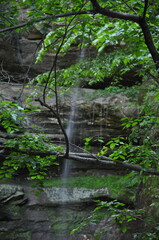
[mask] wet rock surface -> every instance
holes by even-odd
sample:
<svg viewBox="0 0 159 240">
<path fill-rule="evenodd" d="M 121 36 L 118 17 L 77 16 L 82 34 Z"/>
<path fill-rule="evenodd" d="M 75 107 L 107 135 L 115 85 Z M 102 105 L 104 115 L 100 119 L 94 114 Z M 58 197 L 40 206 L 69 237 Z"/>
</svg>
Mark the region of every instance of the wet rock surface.
<svg viewBox="0 0 159 240">
<path fill-rule="evenodd" d="M 77 227 L 80 222 L 81 218 L 88 216 L 93 209 L 95 205 L 93 199 L 92 201 L 93 196 L 99 196 L 104 193 L 108 194 L 108 189 L 103 189 L 91 190 L 77 189 L 67 190 L 70 195 L 70 191 L 74 193 L 74 197 L 66 201 L 61 201 L 59 188 L 45 188 L 43 192 L 38 196 L 36 196 L 36 189 L 33 190 L 32 188 L 24 184 L 23 185 L 5 184 L 1 184 L 0 187 L 2 196 L 4 192 L 4 197 L 1 196 L 0 221 L 0 239 L 7 240 L 23 239 L 24 240 L 71 240 L 82 240 L 85 234 L 89 239 L 93 239 L 93 236 L 97 234 L 97 231 L 99 227 L 98 225 L 88 225 L 80 232 L 70 235 L 70 231 Z M 22 193 L 21 197 L 28 200 L 22 204 L 18 204 L 16 201 L 15 195 L 20 192 Z M 112 225 L 114 232 L 118 233 L 118 230 Z M 8 199 L 8 196 L 10 201 L 5 202 L 2 200 Z M 110 228 L 110 222 L 108 221 L 108 228 Z M 86 200 L 85 201 L 81 201 L 82 198 Z"/>
<path fill-rule="evenodd" d="M 71 129 L 73 137 L 73 141 L 75 144 L 82 145 L 85 137 L 90 137 L 94 138 L 99 137 L 103 137 L 105 141 L 109 140 L 113 137 L 123 136 L 127 133 L 122 128 L 120 119 L 123 117 L 128 117 L 137 115 L 137 110 L 134 106 L 130 106 L 130 102 L 126 96 L 120 94 L 100 96 L 91 97 L 95 94 L 94 90 L 86 89 L 79 89 L 78 98 L 76 104 L 77 112 L 76 110 L 75 116 L 72 123 L 75 127 Z M 64 138 L 58 125 L 57 121 L 47 109 L 41 106 L 33 100 L 31 104 L 42 111 L 40 112 L 33 112 L 28 116 L 26 128 L 31 132 L 45 134 L 55 140 L 63 142 Z M 0 92 L 3 96 L 3 99 L 9 101 L 13 101 L 17 103 L 21 102 L 23 107 L 29 107 L 25 104 L 25 100 L 29 95 L 33 89 L 28 88 L 23 91 L 22 98 L 18 101 L 18 96 L 20 95 L 22 87 L 21 85 L 8 84 L 0 84 Z M 69 94 L 59 96 L 60 101 L 59 102 L 60 117 L 65 127 L 67 126 L 67 123 L 70 117 L 70 113 L 72 104 L 71 99 L 71 93 Z M 52 98 L 47 100 L 48 105 L 52 105 L 55 110 L 55 102 L 54 98 Z"/>
</svg>

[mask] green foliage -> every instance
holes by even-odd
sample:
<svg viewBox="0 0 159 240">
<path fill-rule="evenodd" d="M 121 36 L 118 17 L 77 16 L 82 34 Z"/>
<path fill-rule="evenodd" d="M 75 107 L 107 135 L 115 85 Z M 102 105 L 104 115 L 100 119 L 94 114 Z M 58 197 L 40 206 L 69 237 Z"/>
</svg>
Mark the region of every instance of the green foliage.
<svg viewBox="0 0 159 240">
<path fill-rule="evenodd" d="M 14 25 L 18 23 L 19 13 L 24 8 L 28 7 L 29 27 L 34 20 L 34 26 L 39 29 L 45 36 L 41 49 L 37 57 L 36 62 L 41 61 L 43 57 L 47 52 L 52 51 L 55 55 L 59 50 L 61 55 L 65 55 L 72 46 L 76 46 L 80 49 L 92 45 L 96 48 L 98 53 L 96 59 L 88 58 L 84 61 L 80 61 L 69 68 L 58 72 L 58 76 L 53 73 L 51 74 L 48 82 L 48 73 L 39 76 L 32 81 L 32 83 L 37 83 L 36 96 L 39 96 L 40 85 L 45 85 L 47 81 L 47 95 L 51 96 L 55 89 L 55 80 L 58 85 L 66 87 L 76 85 L 77 79 L 79 83 L 87 82 L 91 85 L 97 82 L 102 81 L 106 78 L 112 78 L 115 84 L 120 81 L 124 73 L 139 66 L 142 70 L 137 73 L 146 79 L 150 76 L 157 80 L 157 73 L 155 73 L 155 67 L 146 45 L 141 31 L 136 23 L 112 19 L 98 14 L 96 15 L 87 14 L 67 17 L 55 18 L 50 15 L 84 10 L 89 11 L 92 7 L 90 1 L 74 0 L 65 1 L 49 0 L 45 0 L 35 1 L 31 0 L 15 1 L 4 1 L 2 0 L 0 4 L 0 26 L 2 28 Z M 145 168 L 154 168 L 158 170 L 158 140 L 155 136 L 155 132 L 159 128 L 158 113 L 158 108 L 159 92 L 151 89 L 146 95 L 140 110 L 139 116 L 135 119 L 131 118 L 127 118 L 123 119 L 123 128 L 130 130 L 130 135 L 126 138 L 116 138 L 109 141 L 100 152 L 98 156 L 107 154 L 111 151 L 109 155 L 115 161 L 123 161 L 138 164 Z M 41 180 L 44 177 L 46 168 L 55 162 L 54 156 L 42 158 L 39 156 L 31 156 L 31 152 L 39 149 L 44 151 L 57 149 L 49 143 L 44 145 L 45 140 L 39 137 L 26 134 L 20 138 L 8 141 L 5 146 L 17 149 L 10 154 L 4 162 L 0 172 L 2 177 L 11 177 L 18 169 L 27 168 L 32 179 L 36 178 Z M 0 104 L 0 122 L 3 129 L 9 133 L 21 132 L 24 128 L 21 124 L 25 110 L 10 102 Z M 107 1 L 99 0 L 101 6 L 114 11 L 132 14 L 143 15 L 144 5 L 145 1 L 137 1 L 129 0 L 125 2 L 120 0 L 115 2 L 111 0 Z M 124 233 L 127 229 L 120 226 L 125 222 L 132 221 L 139 217 L 138 213 L 134 211 L 130 212 L 124 209 L 121 210 L 117 207 L 124 207 L 120 203 L 115 202 L 111 203 L 103 203 L 95 210 L 100 210 L 103 206 L 110 210 L 111 214 L 118 223 Z M 151 1 L 149 5 L 146 17 L 149 24 L 155 46 L 159 50 L 158 46 L 159 20 L 157 1 Z M 155 226 L 152 232 L 146 234 L 144 239 L 153 239 L 158 232 L 158 226 Z M 91 139 L 86 137 L 85 148 L 89 151 Z M 43 16 L 47 17 L 43 23 L 36 21 Z M 19 150 L 23 150 L 27 149 L 27 154 L 21 154 Z M 113 50 L 114 52 L 108 53 Z"/>
<path fill-rule="evenodd" d="M 158 139 L 156 133 L 159 129 L 158 112 L 158 90 L 155 92 L 154 87 L 150 86 L 150 88 L 147 92 L 145 96 L 142 104 L 139 108 L 139 114 L 138 118 L 130 117 L 125 117 L 121 119 L 123 129 L 127 130 L 129 134 L 127 137 L 120 137 L 111 139 L 110 141 L 106 143 L 98 154 L 99 156 L 103 155 L 107 155 L 115 161 L 122 161 L 141 165 L 144 168 L 153 168 L 158 169 L 158 159 L 159 155 L 158 148 Z"/>
<path fill-rule="evenodd" d="M 113 86 L 117 85 L 118 86 L 122 85 L 123 78 L 124 74 L 128 73 L 130 71 L 134 71 L 134 75 L 135 75 L 137 80 L 141 76 L 146 79 L 150 70 L 149 71 L 149 66 L 151 66 L 151 74 L 155 75 L 155 70 L 152 64 L 151 60 L 145 60 L 142 54 L 142 60 L 138 57 L 131 53 L 127 53 L 127 47 L 123 47 L 115 50 L 109 53 L 104 53 L 100 54 L 93 58 L 85 57 L 85 60 L 80 61 L 80 53 L 78 58 L 75 64 L 65 69 L 58 70 L 56 77 L 56 84 L 65 88 L 79 85 L 84 86 L 90 85 L 90 86 L 99 82 L 105 82 L 109 79 L 108 85 L 110 84 Z M 40 86 L 45 83 L 48 78 L 49 73 L 45 73 L 36 77 L 32 82 L 37 84 L 36 87 Z M 49 87 L 50 88 L 54 89 L 55 86 L 54 73 L 52 73 L 48 84 L 48 95 L 53 93 L 53 91 L 49 91 Z M 144 62 L 144 65 L 141 69 L 142 62 Z M 46 52 L 47 49 L 44 48 Z M 83 51 L 85 50 L 80 50 Z"/>
<path fill-rule="evenodd" d="M 23 150 L 23 149 L 28 151 L 28 152 L 36 150 L 46 151 L 51 150 L 49 151 L 54 151 L 56 147 L 55 146 L 54 144 L 50 143 L 49 143 L 49 139 L 44 136 L 31 134 L 32 133 L 25 133 L 25 134 L 21 136 L 18 138 L 11 139 L 7 141 L 6 146 L 9 147 L 15 148 Z M 59 150 L 61 147 L 62 146 L 59 146 Z M 48 146 L 47 142 L 48 143 L 50 144 Z"/>
<path fill-rule="evenodd" d="M 119 227 L 122 231 L 122 232 L 126 232 L 128 229 L 128 227 L 124 225 L 126 224 L 124 223 L 129 223 L 129 222 L 137 220 L 141 215 L 143 212 L 143 210 L 133 210 L 124 208 L 127 206 L 125 204 L 117 201 L 118 200 L 112 200 L 114 201 L 107 202 L 101 201 L 97 201 L 99 204 L 100 205 L 95 208 L 95 213 L 101 209 L 106 208 L 110 215 L 112 220 L 115 220 Z"/>
<path fill-rule="evenodd" d="M 33 135 L 29 133 L 27 133 L 21 136 L 21 137 L 8 140 L 5 145 L 9 148 L 13 149 L 13 151 L 7 156 L 5 161 L 4 161 L 0 171 L 0 177 L 2 178 L 6 177 L 7 178 L 11 178 L 18 170 L 22 169 L 26 169 L 30 175 L 31 179 L 39 179 L 39 180 L 43 179 L 46 174 L 46 172 L 51 165 L 57 165 L 56 161 L 56 155 L 53 155 L 42 157 L 38 155 L 34 154 L 34 151 L 44 152 L 51 151 L 62 151 L 62 146 L 57 146 L 53 144 L 49 143 L 49 140 L 44 138 L 44 136 Z M 26 153 L 21 152 L 20 150 L 25 150 Z"/>
<path fill-rule="evenodd" d="M 28 105 L 28 109 L 25 109 L 17 104 L 16 104 L 13 102 L 7 102 L 3 101 L 5 102 L 0 102 L 0 126 L 7 132 L 11 134 L 16 132 L 17 133 L 23 131 L 25 126 L 27 123 L 27 115 L 28 113 L 40 111 L 41 110 L 35 109 L 30 105 Z"/>
<path fill-rule="evenodd" d="M 104 218 L 106 218 L 106 215 L 109 215 L 109 220 L 111 221 L 115 221 L 118 225 L 118 226 L 121 230 L 121 231 L 125 233 L 129 228 L 127 225 L 127 223 L 134 221 L 141 217 L 144 211 L 139 209 L 140 210 L 135 210 L 127 209 L 125 204 L 116 200 L 115 200 L 108 202 L 101 201 L 97 200 L 97 207 L 93 210 L 89 216 L 84 219 L 77 227 L 71 231 L 71 234 L 73 234 L 77 231 L 81 230 L 81 229 L 89 224 L 94 224 L 98 222 Z M 106 213 L 101 215 L 101 210 Z M 104 234 L 104 232 L 101 233 Z M 106 234 L 106 229 L 105 232 Z"/>
<path fill-rule="evenodd" d="M 33 24 L 45 34 L 45 38 L 42 45 L 41 49 L 38 54 L 36 62 L 41 61 L 45 53 L 52 51 L 55 55 L 63 40 L 64 40 L 63 44 L 60 50 L 60 54 L 65 55 L 70 48 L 70 47 L 75 46 L 82 50 L 86 46 L 94 45 L 103 56 L 98 55 L 96 59 L 92 60 L 92 58 L 74 65 L 69 69 L 61 71 L 58 81 L 58 85 L 66 85 L 64 86 L 75 84 L 78 78 L 79 82 L 87 81 L 91 84 L 104 80 L 105 77 L 113 77 L 113 81 L 118 82 L 124 73 L 137 66 L 142 66 L 142 70 L 137 73 L 145 76 L 145 72 L 154 72 L 154 65 L 150 55 L 144 42 L 144 40 L 138 25 L 136 23 L 124 21 L 116 19 L 111 19 L 106 17 L 98 14 L 98 15 L 85 14 L 81 15 L 68 17 L 54 18 L 51 14 L 63 14 L 69 12 L 79 12 L 82 10 L 88 10 L 92 9 L 91 3 L 88 1 L 78 1 L 70 0 L 68 4 L 64 1 L 35 1 L 27 0 L 25 1 L 11 1 L 7 3 L 11 8 L 13 3 L 23 9 L 23 8 L 28 7 L 28 12 L 30 25 L 32 21 L 45 16 L 46 20 L 42 23 L 37 23 Z M 137 1 L 128 1 L 124 4 L 123 1 L 118 1 L 116 5 L 111 1 L 106 2 L 102 1 L 99 1 L 103 7 L 107 7 L 115 11 L 133 14 L 143 14 L 143 10 L 144 6 L 143 2 Z M 157 38 L 159 18 L 154 5 L 150 3 L 147 14 L 147 18 L 151 24 L 152 34 L 154 37 L 154 43 L 158 44 L 158 38 Z M 44 84 L 48 76 L 43 77 L 38 79 L 39 84 Z M 115 53 L 108 54 L 110 48 L 111 51 L 115 50 Z M 53 82 L 53 78 L 50 78 L 50 82 Z M 106 50 L 107 54 L 103 54 Z M 66 35 L 64 39 L 62 38 Z"/>
<path fill-rule="evenodd" d="M 78 223 L 77 227 L 72 230 L 71 234 L 73 234 L 78 231 L 89 225 L 90 226 L 96 224 L 97 224 L 102 220 L 107 219 L 107 222 L 116 222 L 120 230 L 124 233 L 130 230 L 131 226 L 133 226 L 129 223 L 137 221 L 139 222 L 133 224 L 142 224 L 143 228 L 143 232 L 141 233 L 140 233 L 136 231 L 133 235 L 133 239 L 137 240 L 141 239 L 145 239 L 149 240 L 153 239 L 157 239 L 156 236 L 158 236 L 159 229 L 158 226 L 158 222 L 154 217 L 152 213 L 152 207 L 156 207 L 157 210 L 158 206 L 158 201 L 152 204 L 148 208 L 138 209 L 129 209 L 126 205 L 125 203 L 116 200 L 110 201 L 104 201 L 96 200 L 97 206 L 86 218 L 82 219 L 82 221 Z M 100 227 L 100 232 L 95 234 L 97 234 L 95 239 L 106 233 L 107 229 L 101 229 Z M 131 173 L 131 174 L 126 176 L 125 181 L 126 184 L 126 178 L 134 180 L 135 175 Z M 137 184 L 139 184 L 139 179 L 135 179 L 137 180 Z M 131 187 L 128 183 L 127 188 Z M 153 190 L 155 194 L 156 192 L 154 189 L 150 189 Z M 147 192 L 147 189 L 144 190 Z M 157 194 L 157 198 L 158 200 L 158 196 Z M 142 177 L 141 180 L 142 182 Z"/>
<path fill-rule="evenodd" d="M 90 148 L 90 144 L 91 138 L 85 138 L 84 141 L 85 139 L 84 145 L 84 149 L 87 151 L 89 151 L 91 147 Z"/>
<path fill-rule="evenodd" d="M 109 151 L 113 152 L 108 156 L 116 162 L 125 162 L 137 164 L 141 165 L 144 168 L 149 168 L 153 167 L 158 169 L 158 156 L 155 150 L 154 150 L 150 140 L 149 139 L 145 139 L 142 145 L 135 145 L 131 142 L 131 138 L 125 138 L 121 137 L 119 138 L 115 138 L 108 142 L 102 149 L 98 154 L 99 156 L 107 154 L 108 150 Z"/>
<path fill-rule="evenodd" d="M 81 85 L 88 83 L 86 84 L 92 85 L 95 83 L 99 82 L 103 82 L 105 78 L 111 79 L 112 77 L 113 84 L 118 83 L 119 81 L 122 77 L 122 75 L 131 69 L 134 69 L 138 64 L 137 58 L 132 56 L 132 54 L 127 54 L 120 50 L 117 50 L 114 52 L 100 55 L 93 59 L 90 58 L 90 59 L 82 61 L 79 60 L 79 62 L 69 68 L 60 71 L 59 75 L 60 79 L 62 79 L 66 82 L 70 82 L 76 84 L 77 78 Z M 142 70 L 142 75 L 143 73 L 143 68 Z M 139 71 L 138 76 L 140 73 Z"/>
<path fill-rule="evenodd" d="M 134 233 L 134 239 L 145 239 L 149 240 L 158 238 L 158 222 L 155 220 L 159 218 L 158 217 L 156 212 L 153 208 L 158 209 L 158 182 L 157 178 L 151 176 L 151 179 L 147 176 L 142 177 L 142 173 L 144 173 L 144 168 L 152 168 L 157 170 L 159 169 L 158 160 L 159 156 L 158 145 L 158 138 L 155 131 L 159 129 L 158 112 L 159 103 L 158 100 L 158 90 L 156 90 L 156 86 L 151 86 L 146 90 L 144 98 L 142 102 L 142 105 L 138 107 L 139 112 L 137 118 L 129 117 L 125 117 L 121 119 L 122 124 L 124 129 L 128 130 L 129 134 L 127 137 L 123 137 L 113 138 L 103 146 L 101 150 L 98 154 L 98 156 L 106 155 L 113 159 L 116 162 L 125 162 L 131 163 L 142 166 L 143 170 L 140 176 L 136 173 L 132 172 L 127 176 L 125 176 L 125 188 L 130 190 L 132 186 L 138 186 L 143 183 L 145 187 L 142 190 L 143 197 L 146 196 L 147 200 L 144 201 L 153 201 L 150 208 L 146 210 L 146 202 L 143 209 L 132 210 L 126 209 L 124 205 L 117 202 L 99 202 L 99 206 L 90 215 L 75 229 L 71 232 L 73 233 L 80 229 L 81 227 L 86 226 L 91 223 L 96 219 L 96 214 L 106 206 L 106 213 L 110 212 L 111 219 L 117 223 L 122 232 L 126 232 L 129 228 L 129 222 L 139 220 L 144 222 L 145 226 L 147 226 L 144 233 Z M 149 187 L 150 180 L 152 182 Z M 90 140 L 89 137 L 86 143 Z M 128 191 L 125 191 L 126 196 Z M 153 213 L 154 210 L 156 214 Z M 135 197 L 133 200 L 135 201 Z M 100 233 L 100 235 L 104 233 Z"/>
<path fill-rule="evenodd" d="M 63 146 L 59 145 L 58 146 L 51 143 L 50 142 L 49 138 L 45 138 L 44 136 L 38 135 L 34 135 L 30 133 L 26 133 L 22 134 L 23 133 L 26 121 L 27 121 L 26 114 L 34 111 L 38 111 L 30 105 L 29 109 L 25 109 L 16 104 L 12 102 L 0 102 L 0 125 L 2 128 L 4 130 L 12 136 L 13 133 L 22 133 L 19 136 L 6 140 L 4 148 L 7 147 L 8 151 L 8 155 L 5 160 L 1 163 L 0 174 L 0 178 L 10 178 L 15 175 L 18 170 L 23 169 L 27 170 L 29 175 L 30 175 L 31 179 L 35 179 L 42 180 L 46 174 L 46 172 L 49 166 L 58 164 L 55 162 L 56 157 L 56 152 L 63 152 Z M 55 154 L 53 155 L 42 157 L 39 155 L 34 154 L 34 151 L 41 152 L 45 152 L 50 151 L 55 152 Z"/>
<path fill-rule="evenodd" d="M 100 15 L 94 16 L 88 15 L 78 15 L 73 21 L 67 31 L 67 37 L 62 48 L 61 49 L 61 53 L 65 53 L 74 43 L 81 48 L 88 45 L 93 45 L 97 48 L 99 52 L 104 51 L 107 47 L 112 46 L 120 46 L 121 42 L 127 45 L 126 53 L 131 53 L 132 58 L 137 59 L 139 65 L 143 63 L 143 62 L 148 61 L 147 68 L 151 61 L 151 57 L 148 52 L 142 35 L 141 35 L 139 27 L 136 23 L 119 20 L 114 19 L 110 21 L 110 19 Z M 51 49 L 54 51 L 58 48 L 60 42 L 65 32 L 66 26 L 71 20 L 72 22 L 73 17 L 62 18 L 56 19 L 49 19 L 49 14 L 55 13 L 54 14 L 70 12 L 73 11 L 90 10 L 91 6 L 89 2 L 76 1 L 76 3 L 72 0 L 70 4 L 68 10 L 68 4 L 62 1 L 58 2 L 49 1 L 49 2 L 44 1 L 40 0 L 41 4 L 36 1 L 32 2 L 29 13 L 31 19 L 42 17 L 44 14 L 48 15 L 48 21 L 45 23 L 49 22 L 48 27 L 49 32 L 46 37 L 43 44 L 42 48 L 39 53 L 37 60 L 41 60 L 42 56 L 46 52 Z M 128 12 L 132 14 L 142 14 L 144 5 L 140 2 L 132 3 L 132 1 L 128 1 L 126 4 L 121 1 L 118 1 L 118 4 L 114 5 L 111 0 L 106 3 L 100 3 L 115 11 Z M 149 21 L 155 22 L 155 28 L 157 25 L 158 19 L 156 14 L 153 18 L 151 13 L 146 16 L 151 20 Z M 155 12 L 154 6 L 150 4 L 149 8 L 149 12 Z M 56 25 L 56 31 L 51 31 L 51 27 L 52 23 Z M 130 62 L 130 56 L 125 58 L 124 63 L 126 64 Z M 29 4 L 25 0 L 23 4 Z M 156 34 L 153 30 L 152 33 Z M 155 30 L 158 31 L 157 27 Z M 134 41 L 136 43 L 134 46 Z"/>
<path fill-rule="evenodd" d="M 23 126 L 19 124 L 23 121 L 24 123 L 26 120 L 26 118 L 24 116 L 24 112 L 26 112 L 22 107 L 12 102 L 1 102 L 0 105 L 0 125 L 4 128 L 6 132 L 10 133 L 22 131 L 23 130 Z"/>
<path fill-rule="evenodd" d="M 150 86 L 146 91 L 142 104 L 139 108 L 139 114 L 138 118 L 129 117 L 125 117 L 121 119 L 122 123 L 124 129 L 129 130 L 129 134 L 126 138 L 124 137 L 114 138 L 104 145 L 102 149 L 97 155 L 107 155 L 115 161 L 120 162 L 126 162 L 131 163 L 142 166 L 143 170 L 140 174 L 144 173 L 144 168 L 152 168 L 157 170 L 159 169 L 158 160 L 159 156 L 158 145 L 158 138 L 155 132 L 159 129 L 158 112 L 158 90 L 156 90 L 156 86 Z M 141 209 L 142 214 L 135 217 L 138 210 L 131 210 L 131 214 L 127 209 L 123 209 L 119 210 L 111 206 L 107 207 L 111 212 L 111 216 L 115 216 L 114 220 L 118 223 L 120 228 L 124 232 L 128 230 L 126 222 L 133 220 L 138 219 L 142 220 L 147 227 L 144 233 L 134 233 L 134 239 L 145 239 L 149 240 L 158 238 L 158 223 L 156 220 L 159 217 L 153 213 L 153 205 L 157 210 L 158 200 L 158 182 L 157 178 L 150 178 L 146 176 L 137 179 L 137 184 L 143 183 L 145 186 L 142 193 L 143 195 L 147 197 L 148 201 L 152 201 L 152 204 L 149 209 L 145 211 Z M 149 181 L 151 181 L 151 186 L 146 186 L 149 185 Z M 103 204 L 107 206 L 107 202 Z M 145 203 L 145 209 L 146 207 L 146 201 Z M 144 194 L 144 190 L 145 188 L 145 195 Z"/>
<path fill-rule="evenodd" d="M 103 137 L 88 137 L 84 139 L 84 148 L 86 151 L 90 151 L 91 149 L 91 143 L 95 144 L 94 143 L 100 144 L 98 143 L 102 144 L 101 143 L 103 144 L 104 142 Z"/>
<path fill-rule="evenodd" d="M 18 23 L 17 18 L 19 13 L 18 8 L 18 2 L 16 1 L 1 0 L 0 5 L 0 27 L 1 29 L 7 27 L 11 27 L 9 26 L 16 25 Z"/>
<path fill-rule="evenodd" d="M 67 24 L 71 24 L 67 31 L 67 37 L 61 50 L 62 54 L 67 52 L 70 47 L 74 44 L 80 48 L 84 46 L 94 45 L 98 50 L 100 52 L 105 51 L 106 48 L 110 46 L 120 46 L 123 42 L 127 47 L 126 53 L 131 54 L 133 58 L 137 58 L 138 64 L 142 64 L 147 60 L 149 64 L 152 58 L 149 54 L 139 27 L 136 23 L 115 19 L 111 19 L 101 15 L 86 14 L 68 17 L 54 18 L 51 14 L 64 14 L 70 12 L 79 12 L 82 10 L 89 11 L 92 7 L 90 1 L 85 1 L 77 0 L 79 1 L 70 0 L 69 2 L 63 1 L 46 1 L 42 0 L 38 1 L 24 0 L 26 1 L 1 1 L 2 14 L 1 15 L 2 23 L 10 26 L 15 23 L 18 12 L 21 15 L 23 8 L 28 8 L 28 16 L 30 24 L 40 18 L 46 17 L 46 20 L 42 23 L 34 23 L 35 27 L 39 28 L 42 32 L 46 34 L 46 37 L 38 56 L 37 61 L 41 59 L 45 52 L 52 50 L 54 52 L 58 47 L 65 32 Z M 98 0 L 103 7 L 119 12 L 125 12 L 131 14 L 136 14 L 143 15 L 144 3 L 140 1 L 128 1 L 124 4 L 123 1 L 118 1 L 117 4 L 110 0 L 106 2 Z M 158 41 L 157 35 L 159 31 L 158 27 L 159 19 L 154 3 L 150 3 L 146 17 L 149 22 L 154 41 L 157 47 Z M 124 61 L 125 63 L 129 63 L 130 59 L 126 57 Z M 146 67 L 144 63 L 143 68 Z M 52 30 L 53 27 L 56 30 Z"/>
</svg>

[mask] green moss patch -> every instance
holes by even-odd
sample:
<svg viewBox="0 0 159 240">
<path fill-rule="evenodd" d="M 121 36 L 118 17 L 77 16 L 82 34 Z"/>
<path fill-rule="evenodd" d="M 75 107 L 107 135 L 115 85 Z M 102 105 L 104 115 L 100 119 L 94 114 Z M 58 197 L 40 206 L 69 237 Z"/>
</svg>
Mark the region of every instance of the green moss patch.
<svg viewBox="0 0 159 240">
<path fill-rule="evenodd" d="M 74 187 L 78 188 L 82 188 L 95 189 L 106 187 L 108 188 L 110 193 L 110 197 L 115 198 L 123 197 L 123 196 L 127 198 L 133 198 L 136 191 L 138 179 L 136 175 L 133 179 L 130 175 L 130 174 L 126 176 L 122 176 L 116 175 L 103 177 L 91 176 L 86 176 L 70 178 L 65 179 L 61 180 L 60 178 L 51 179 L 47 180 L 44 181 L 44 187 L 51 187 L 49 186 L 59 187 L 65 185 L 70 188 L 74 188 Z"/>
</svg>

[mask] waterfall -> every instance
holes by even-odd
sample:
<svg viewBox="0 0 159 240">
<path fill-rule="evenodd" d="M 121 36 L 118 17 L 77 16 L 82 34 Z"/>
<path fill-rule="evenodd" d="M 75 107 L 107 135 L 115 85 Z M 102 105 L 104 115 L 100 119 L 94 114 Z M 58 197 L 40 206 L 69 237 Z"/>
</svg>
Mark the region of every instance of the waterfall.
<svg viewBox="0 0 159 240">
<path fill-rule="evenodd" d="M 76 104 L 78 97 L 78 87 L 77 87 L 73 90 L 71 98 L 71 104 L 70 115 L 67 126 L 66 131 L 67 137 L 68 135 L 69 143 L 73 143 L 74 133 L 74 125 L 76 117 L 77 112 L 77 108 Z M 67 159 L 63 160 L 65 161 L 63 167 L 62 174 L 62 178 L 64 178 L 68 177 L 71 169 L 71 161 Z"/>
<path fill-rule="evenodd" d="M 73 143 L 74 143 L 73 140 L 75 136 L 74 135 L 74 126 L 76 118 L 77 113 L 78 111 L 77 106 L 77 102 L 79 94 L 79 85 L 73 89 L 71 96 L 71 102 L 70 115 L 66 129 L 66 133 L 68 137 L 70 144 Z M 65 160 L 62 172 L 62 178 L 65 178 L 69 176 L 70 175 L 71 167 L 71 161 L 67 159 L 65 159 Z M 82 61 L 85 56 L 86 50 L 86 48 L 82 48 L 79 57 L 79 62 Z M 66 185 L 65 183 L 64 185 Z"/>
<path fill-rule="evenodd" d="M 61 205 L 58 214 L 60 216 L 62 216 L 61 221 L 61 227 L 60 232 L 65 235 L 65 239 L 68 239 L 66 235 L 68 234 L 67 231 L 67 220 L 66 209 L 65 202 L 66 204 L 69 200 L 70 194 L 67 187 L 68 185 L 68 178 L 70 175 L 72 162 L 68 159 L 64 159 L 64 160 L 61 178 L 61 185 L 59 195 L 59 200 L 61 203 Z M 74 126 L 77 114 L 78 109 L 77 108 L 77 102 L 79 94 L 79 86 L 78 86 L 73 89 L 72 90 L 71 98 L 70 115 L 68 121 L 68 123 L 66 129 L 66 134 L 67 134 L 71 147 L 71 143 L 74 143 Z M 86 48 L 82 49 L 80 53 L 79 60 L 80 62 L 84 58 L 86 49 L 84 49 Z M 61 240 L 63 239 L 62 237 Z"/>
</svg>

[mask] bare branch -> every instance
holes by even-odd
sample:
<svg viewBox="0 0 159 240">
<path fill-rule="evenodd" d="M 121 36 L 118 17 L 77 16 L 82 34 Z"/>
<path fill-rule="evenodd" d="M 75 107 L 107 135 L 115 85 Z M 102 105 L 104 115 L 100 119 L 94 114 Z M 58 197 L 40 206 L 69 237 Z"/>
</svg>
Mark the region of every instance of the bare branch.
<svg viewBox="0 0 159 240">
<path fill-rule="evenodd" d="M 148 7 L 148 2 L 149 4 L 148 0 L 145 0 L 145 2 L 143 14 L 143 18 L 147 17 L 146 16 L 146 14 Z"/>
<path fill-rule="evenodd" d="M 43 106 L 50 110 L 52 112 L 53 116 L 57 118 L 56 110 L 55 112 L 52 107 L 47 104 L 45 103 L 47 102 L 43 102 L 40 98 L 37 99 L 35 99 L 35 101 L 39 102 L 41 106 Z"/>
<path fill-rule="evenodd" d="M 61 43 L 60 44 L 57 50 L 53 61 L 52 66 L 50 70 L 47 78 L 46 81 L 43 92 L 43 103 L 40 99 L 39 101 L 42 105 L 48 108 L 54 115 L 57 119 L 59 125 L 64 136 L 66 145 L 66 150 L 65 157 L 68 158 L 69 154 L 69 140 L 67 135 L 66 130 L 65 130 L 60 117 L 59 108 L 58 92 L 57 87 L 57 62 L 58 56 L 60 52 L 66 38 L 69 28 L 71 24 L 75 18 L 77 14 L 75 16 L 74 14 L 72 18 L 69 22 L 65 27 L 65 31 L 62 37 Z M 54 94 L 55 92 L 56 106 L 56 110 L 53 110 L 53 108 L 47 105 L 46 100 L 46 90 L 50 80 L 51 76 L 51 75 L 54 70 L 54 83 L 55 89 Z M 79 13 L 81 12 L 80 10 Z"/>
<path fill-rule="evenodd" d="M 152 169 L 146 169 L 140 166 L 129 163 L 122 162 L 120 163 L 116 162 L 109 158 L 105 157 L 98 158 L 98 160 L 95 158 L 86 156 L 86 155 L 81 156 L 83 155 L 76 153 L 78 154 L 72 154 L 72 152 L 69 156 L 69 159 L 76 160 L 74 161 L 79 161 L 89 163 L 94 163 L 96 168 L 99 167 L 105 166 L 106 167 L 111 167 L 115 169 L 131 170 L 139 172 L 143 172 L 141 173 L 151 175 L 155 175 L 159 176 L 159 172 Z"/>
</svg>

